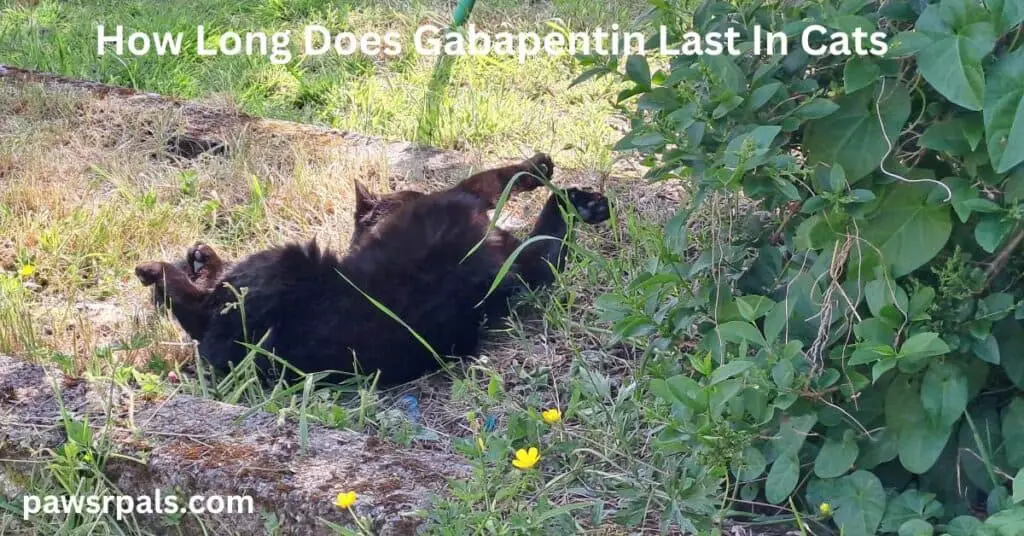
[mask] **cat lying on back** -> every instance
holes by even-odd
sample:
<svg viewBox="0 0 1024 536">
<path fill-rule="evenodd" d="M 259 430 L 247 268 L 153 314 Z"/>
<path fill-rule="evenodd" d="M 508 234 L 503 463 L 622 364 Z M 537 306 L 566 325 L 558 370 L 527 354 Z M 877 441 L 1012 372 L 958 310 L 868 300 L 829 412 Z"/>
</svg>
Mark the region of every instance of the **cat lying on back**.
<svg viewBox="0 0 1024 536">
<path fill-rule="evenodd" d="M 489 231 L 488 213 L 510 180 L 515 180 L 513 191 L 529 191 L 544 184 L 538 177 L 550 179 L 554 167 L 547 155 L 539 155 L 520 164 L 479 173 L 449 190 L 428 194 L 401 195 L 389 205 L 369 204 L 356 211 L 369 219 L 357 224 L 351 252 L 341 258 L 314 243 L 290 244 L 261 251 L 228 266 L 206 245 L 191 247 L 185 266 L 155 261 L 139 265 L 135 272 L 144 285 L 154 285 L 167 300 L 176 319 L 190 336 L 199 341 L 199 353 L 221 371 L 243 360 L 249 351 L 238 341 L 257 343 L 301 371 L 380 372 L 380 382 L 385 385 L 408 381 L 441 367 L 437 356 L 470 356 L 479 349 L 482 321 L 503 318 L 509 313 L 509 299 L 526 289 L 536 289 L 552 282 L 567 254 L 562 242 L 570 227 L 563 213 L 577 212 L 586 223 L 601 223 L 610 217 L 608 201 L 600 194 L 571 189 L 550 195 L 530 236 L 551 236 L 526 246 L 495 290 L 487 295 L 503 264 L 521 243 L 509 232 L 496 228 Z M 244 299 L 245 327 L 238 307 L 229 306 L 239 300 L 229 287 L 248 289 Z M 270 360 L 259 354 L 255 361 L 266 379 L 273 379 Z M 397 322 L 368 299 L 372 297 L 401 320 Z M 483 246 L 466 256 L 481 240 Z"/>
<path fill-rule="evenodd" d="M 355 199 L 353 230 L 348 250 L 353 250 L 367 240 L 374 228 L 389 215 L 405 204 L 426 195 L 418 191 L 406 190 L 384 194 L 373 194 L 358 180 L 354 181 Z M 232 263 L 224 260 L 208 244 L 197 242 L 187 250 L 185 259 L 174 263 L 197 288 L 211 290 L 219 284 L 221 278 Z M 488 208 L 492 209 L 509 181 L 507 173 L 518 173 L 522 165 L 488 170 L 474 175 L 454 187 L 473 194 L 483 199 L 493 200 Z M 152 285 L 152 302 L 159 311 L 168 304 L 162 285 Z M 518 181 L 510 191 L 510 195 L 531 190 L 537 186 L 526 186 L 527 181 Z M 538 164 L 553 166 L 550 162 Z"/>
</svg>

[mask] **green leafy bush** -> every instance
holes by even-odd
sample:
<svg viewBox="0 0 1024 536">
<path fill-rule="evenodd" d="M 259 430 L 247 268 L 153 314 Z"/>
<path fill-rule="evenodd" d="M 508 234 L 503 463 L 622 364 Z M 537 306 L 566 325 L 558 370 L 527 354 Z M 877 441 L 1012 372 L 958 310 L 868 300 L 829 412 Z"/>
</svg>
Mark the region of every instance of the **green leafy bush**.
<svg viewBox="0 0 1024 536">
<path fill-rule="evenodd" d="M 741 56 L 672 56 L 660 66 L 642 56 L 629 57 L 620 75 L 618 61 L 589 57 L 580 80 L 611 73 L 633 83 L 618 97 L 633 126 L 615 148 L 643 155 L 651 181 L 677 179 L 691 187 L 692 199 L 664 228 L 664 252 L 622 291 L 603 296 L 597 305 L 618 339 L 636 342 L 669 364 L 648 384 L 651 396 L 672 409 L 652 448 L 667 457 L 695 455 L 711 476 L 720 475 L 735 510 L 771 512 L 765 505 L 795 506 L 821 525 L 840 527 L 845 536 L 880 534 L 1024 535 L 1024 326 L 1024 256 L 1018 252 L 1024 235 L 1024 2 L 1013 0 L 853 0 L 735 3 L 707 0 L 693 13 L 664 0 L 653 0 L 652 23 L 665 26 L 675 43 L 687 32 L 739 31 Z M 883 55 L 809 55 L 800 45 L 801 32 L 814 23 L 836 31 L 885 31 L 889 50 Z M 754 25 L 789 36 L 789 54 L 752 54 Z M 816 33 L 812 45 L 829 44 L 829 36 Z"/>
</svg>

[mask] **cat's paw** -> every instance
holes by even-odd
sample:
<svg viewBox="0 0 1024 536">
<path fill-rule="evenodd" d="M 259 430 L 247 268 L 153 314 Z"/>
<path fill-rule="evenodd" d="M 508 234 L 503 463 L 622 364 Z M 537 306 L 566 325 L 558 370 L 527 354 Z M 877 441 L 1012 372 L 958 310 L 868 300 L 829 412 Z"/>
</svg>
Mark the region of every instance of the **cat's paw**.
<svg viewBox="0 0 1024 536">
<path fill-rule="evenodd" d="M 519 179 L 517 186 L 531 189 L 539 187 L 543 185 L 545 181 L 551 182 L 554 170 L 554 163 L 549 155 L 542 153 L 538 153 L 523 163 L 524 167 L 528 173 L 528 175 Z"/>
<path fill-rule="evenodd" d="M 611 212 L 609 201 L 604 195 L 596 192 L 592 192 L 576 188 L 570 188 L 565 190 L 570 202 L 575 208 L 583 221 L 589 224 L 597 224 L 605 221 L 610 218 Z"/>
<path fill-rule="evenodd" d="M 186 257 L 187 270 L 190 279 L 194 281 L 202 277 L 209 275 L 215 275 L 220 269 L 222 264 L 220 258 L 210 246 L 202 242 L 198 242 L 188 250 Z"/>
<path fill-rule="evenodd" d="M 162 262 L 147 262 L 136 266 L 134 271 L 135 271 L 136 276 L 144 286 L 150 286 L 162 280 L 164 271 L 163 264 Z"/>
</svg>

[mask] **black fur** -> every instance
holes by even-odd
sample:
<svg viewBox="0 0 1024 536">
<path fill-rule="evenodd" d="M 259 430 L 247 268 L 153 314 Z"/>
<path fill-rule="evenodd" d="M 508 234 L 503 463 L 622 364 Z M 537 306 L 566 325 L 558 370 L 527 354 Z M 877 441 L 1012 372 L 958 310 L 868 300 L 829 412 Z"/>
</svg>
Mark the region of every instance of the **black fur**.
<svg viewBox="0 0 1024 536">
<path fill-rule="evenodd" d="M 331 370 L 351 372 L 355 361 L 362 373 L 380 372 L 382 385 L 406 382 L 441 367 L 434 355 L 410 332 L 410 328 L 427 341 L 439 356 L 468 356 L 478 352 L 484 318 L 497 319 L 509 313 L 509 299 L 525 288 L 545 286 L 555 278 L 551 268 L 561 269 L 566 253 L 560 240 L 540 240 L 524 250 L 498 288 L 479 306 L 507 257 L 520 244 L 510 233 L 496 228 L 474 255 L 465 256 L 484 236 L 489 225 L 487 212 L 496 202 L 495 181 L 511 179 L 508 173 L 492 175 L 487 182 L 470 179 L 451 190 L 408 198 L 368 231 L 358 247 L 342 258 L 321 249 L 315 242 L 291 244 L 258 252 L 230 267 L 215 288 L 200 288 L 181 270 L 170 263 L 146 263 L 135 270 L 144 284 L 163 286 L 179 324 L 199 343 L 199 353 L 220 370 L 243 359 L 248 352 L 238 341 L 258 342 L 265 337 L 261 346 L 304 372 Z M 564 193 L 585 221 L 596 224 L 609 218 L 608 200 L 598 194 L 571 189 Z M 559 194 L 551 194 L 532 232 L 563 239 L 568 231 Z M 241 307 L 231 306 L 237 297 L 226 285 L 247 290 L 243 302 L 246 325 L 243 331 Z M 399 317 L 406 326 L 381 311 L 366 296 L 374 298 Z M 517 167 L 536 167 L 538 156 Z M 258 357 L 257 362 L 266 373 L 270 362 Z M 545 176 L 554 168 L 545 156 Z"/>
</svg>

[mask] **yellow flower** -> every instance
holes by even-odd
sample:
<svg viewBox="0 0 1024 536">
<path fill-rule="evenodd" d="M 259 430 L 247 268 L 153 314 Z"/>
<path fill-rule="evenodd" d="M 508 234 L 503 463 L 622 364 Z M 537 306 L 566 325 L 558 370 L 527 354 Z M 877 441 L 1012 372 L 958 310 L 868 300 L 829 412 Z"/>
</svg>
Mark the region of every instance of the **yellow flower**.
<svg viewBox="0 0 1024 536">
<path fill-rule="evenodd" d="M 819 505 L 819 511 L 822 516 L 828 517 L 832 515 L 833 511 L 831 505 L 826 502 Z"/>
<path fill-rule="evenodd" d="M 30 277 L 35 274 L 36 270 L 35 266 L 28 264 L 21 266 L 18 272 L 21 277 L 26 278 Z"/>
<path fill-rule="evenodd" d="M 477 445 L 481 451 L 485 451 L 485 445 L 484 441 L 482 437 L 478 436 L 476 439 Z"/>
<path fill-rule="evenodd" d="M 357 498 L 357 493 L 353 491 L 341 493 L 340 492 L 337 496 L 334 504 L 340 508 L 344 509 L 348 509 L 356 502 Z"/>
<path fill-rule="evenodd" d="M 531 447 L 528 449 L 520 449 L 515 452 L 515 459 L 511 462 L 515 467 L 524 470 L 532 468 L 539 461 L 540 457 L 539 450 L 535 447 Z"/>
<path fill-rule="evenodd" d="M 552 408 L 542 412 L 542 417 L 544 421 L 548 424 L 552 424 L 560 422 L 562 417 L 561 411 L 557 408 Z"/>
</svg>

